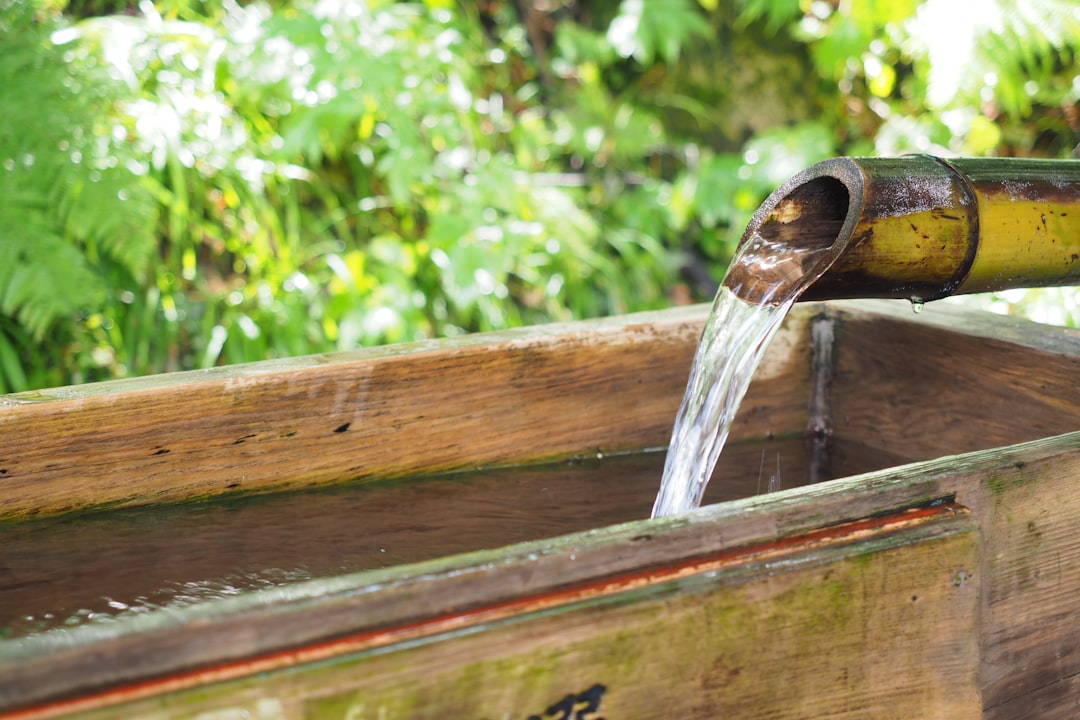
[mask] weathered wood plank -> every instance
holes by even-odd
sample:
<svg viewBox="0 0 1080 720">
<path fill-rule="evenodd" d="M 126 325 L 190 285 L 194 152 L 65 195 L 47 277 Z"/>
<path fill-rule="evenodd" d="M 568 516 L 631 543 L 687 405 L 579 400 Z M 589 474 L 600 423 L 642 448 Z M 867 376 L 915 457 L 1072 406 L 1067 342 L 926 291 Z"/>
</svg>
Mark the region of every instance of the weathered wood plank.
<svg viewBox="0 0 1080 720">
<path fill-rule="evenodd" d="M 123 677 L 123 663 L 99 663 L 103 654 L 134 654 L 144 669 L 195 666 L 221 654 L 223 647 L 242 658 L 340 633 L 360 619 L 375 626 L 400 625 L 448 607 L 473 608 L 491 601 L 540 594 L 547 588 L 643 567 L 654 567 L 753 542 L 754 538 L 786 537 L 847 517 L 857 517 L 951 493 L 972 506 L 974 519 L 983 527 L 982 610 L 978 613 L 982 637 L 982 676 L 989 712 L 1012 705 L 1028 694 L 1043 695 L 1050 678 L 1075 676 L 1075 668 L 1061 662 L 1061 648 L 1075 647 L 1077 639 L 1067 620 L 1078 589 L 1074 572 L 1059 575 L 1051 593 L 1036 584 L 1022 594 L 1009 589 L 1022 574 L 1013 535 L 1001 528 L 1018 521 L 1027 532 L 1027 512 L 1010 517 L 1010 503 L 993 499 L 1010 491 L 1034 493 L 1046 481 L 1059 499 L 1066 484 L 1080 474 L 1080 433 L 1004 449 L 936 461 L 703 509 L 687 517 L 655 522 L 642 522 L 520 548 L 511 553 L 489 553 L 474 560 L 455 558 L 419 571 L 393 572 L 321 583 L 256 602 L 246 617 L 233 617 L 220 606 L 195 610 L 171 629 L 149 626 L 109 638 L 109 627 L 99 628 L 101 642 L 80 642 L 78 632 L 56 648 L 0 648 L 1 699 L 31 689 L 47 693 L 75 679 Z M 1076 567 L 1075 544 L 1058 530 L 1048 533 L 1055 541 L 1040 548 L 1041 558 Z M 1040 521 L 1049 527 L 1063 528 L 1075 522 L 1075 503 L 1057 502 Z M 1047 648 L 1026 639 L 1051 632 L 1057 639 Z M 1049 566 L 1027 554 L 1027 568 Z M 993 673 L 1003 670 L 1009 681 L 1003 686 Z M 382 586 L 378 593 L 356 592 L 372 585 Z M 1019 483 L 1013 473 L 1028 472 Z"/>
<path fill-rule="evenodd" d="M 961 585 L 981 588 L 967 638 L 979 638 L 978 685 L 986 718 L 1071 717 L 1080 697 L 1080 627 L 1073 622 L 1080 585 L 1080 546 L 1072 531 L 1080 520 L 1080 432 L 709 507 L 681 518 L 637 522 L 513 548 L 322 581 L 110 627 L 82 628 L 62 639 L 0 644 L 0 707 L 14 707 L 157 678 L 192 703 L 203 679 L 237 691 L 254 715 L 253 673 L 272 673 L 289 693 L 338 659 L 351 658 L 311 708 L 350 709 L 367 694 L 344 668 L 353 661 L 390 684 L 412 667 L 430 667 L 422 685 L 433 693 L 457 685 L 494 686 L 510 668 L 538 656 L 535 686 L 523 679 L 514 698 L 496 697 L 476 712 L 540 714 L 563 693 L 583 692 L 580 672 L 556 676 L 552 667 L 584 668 L 594 644 L 661 654 L 667 647 L 650 623 L 653 611 L 684 628 L 725 614 L 724 592 L 775 602 L 795 586 L 826 594 L 817 569 L 780 563 L 762 577 L 727 566 L 706 571 L 697 563 L 761 543 L 774 543 L 949 496 L 972 511 L 949 542 L 974 542 L 976 562 Z M 627 437 L 630 444 L 664 444 L 686 375 L 669 367 L 689 360 L 699 327 L 681 311 L 642 323 L 578 326 L 569 336 L 503 335 L 335 358 L 302 360 L 57 392 L 59 400 L 17 404 L 0 398 L 0 429 L 15 442 L 0 449 L 0 498 L 15 498 L 15 515 L 99 502 L 139 503 L 223 492 L 239 473 L 249 475 L 240 490 L 372 476 L 610 449 Z M 831 379 L 832 432 L 907 457 L 931 457 L 1079 428 L 1077 334 L 929 306 L 920 316 L 888 303 L 840 303 L 827 310 L 837 323 L 836 370 Z M 800 431 L 806 424 L 806 322 L 820 307 L 797 313 L 758 383 L 736 436 Z M 755 614 L 745 621 L 778 637 L 771 662 L 785 662 L 803 635 L 828 648 L 810 621 L 789 627 Z M 892 586 L 831 546 L 828 560 L 855 582 L 858 609 Z M 718 637 L 724 656 L 756 663 L 715 622 L 702 637 Z M 914 585 L 928 578 L 890 565 L 884 549 L 859 553 Z M 869 632 L 885 663 L 910 638 L 882 639 Z M 609 610 L 645 644 L 632 647 L 605 618 Z M 482 671 L 464 660 L 490 651 L 507 662 Z M 700 677 L 682 693 L 689 698 L 713 698 L 711 686 Z M 586 597 L 562 594 L 614 582 L 617 592 Z M 646 391 L 628 404 L 613 398 L 645 379 Z M 281 700 L 282 713 L 300 713 L 302 690 Z M 605 713 L 624 710 L 613 689 L 604 695 Z M 175 410 L 177 389 L 203 413 Z M 149 712 L 173 706 L 122 696 Z M 956 717 L 966 707 L 938 713 L 928 704 L 922 716 Z M 807 706 L 806 713 L 845 713 L 840 706 Z M 543 597 L 564 599 L 545 607 L 519 605 Z M 644 585 L 618 586 L 618 581 L 647 573 Z M 859 699 L 846 712 L 864 716 L 869 700 Z M 337 645 L 358 637 L 379 639 L 375 645 Z M 926 538 L 903 545 L 908 554 L 932 542 Z M 484 387 L 464 386 L 471 373 L 481 373 Z M 585 433 L 581 449 L 570 451 L 573 432 Z M 737 676 L 724 687 L 752 694 Z M 396 641 L 414 649 L 385 654 Z M 675 567 L 689 574 L 656 580 Z M 104 717 L 118 698 L 101 699 Z M 523 612 L 491 616 L 492 607 Z M 184 477 L 185 465 L 203 474 Z M 424 430 L 419 446 L 410 430 Z"/>
<path fill-rule="evenodd" d="M 152 698 L 92 709 L 92 699 L 82 717 L 190 717 L 199 713 L 258 716 L 270 708 L 281 718 L 320 717 L 559 717 L 555 705 L 573 695 L 567 706 L 582 711 L 591 697 L 607 717 L 666 718 L 936 717 L 978 718 L 981 711 L 977 681 L 978 532 L 963 509 L 942 506 L 865 521 L 711 555 L 687 565 L 612 577 L 603 582 L 524 600 L 519 608 L 491 606 L 476 617 L 448 618 L 429 642 L 415 643 L 421 629 L 406 627 L 382 635 L 400 650 L 376 649 L 372 637 L 356 637 L 352 651 L 331 662 L 307 663 L 181 691 L 164 701 Z M 50 715 L 49 707 L 25 717 Z"/>
<path fill-rule="evenodd" d="M 56 635 L 33 636 L 20 641 L 0 643 L 0 708 L 153 676 L 181 673 L 188 669 L 270 655 L 287 648 L 315 645 L 332 638 L 378 628 L 411 626 L 428 618 L 559 592 L 560 588 L 593 583 L 613 575 L 638 574 L 647 569 L 682 566 L 698 558 L 816 530 L 839 522 L 935 499 L 930 481 L 891 486 L 888 492 L 850 493 L 839 497 L 780 493 L 712 506 L 685 517 L 636 522 L 499 550 L 307 583 L 108 624 L 78 627 Z"/>
<path fill-rule="evenodd" d="M 939 495 L 951 495 L 970 510 L 982 533 L 983 583 L 980 609 L 981 661 L 980 674 L 987 717 L 997 720 L 1024 716 L 1028 702 L 1045 710 L 1043 717 L 1072 717 L 1080 698 L 1080 686 L 1071 680 L 1080 675 L 1080 625 L 1075 621 L 1080 593 L 1080 542 L 1074 530 L 1080 522 L 1080 496 L 1075 487 L 1080 474 L 1080 431 L 1021 444 L 940 459 L 796 489 L 784 494 L 790 499 L 797 497 L 818 510 L 817 518 L 823 522 L 844 512 L 873 512 L 873 507 L 895 506 Z"/>
<path fill-rule="evenodd" d="M 183 673 L 186 669 L 273 655 L 283 648 L 305 647 L 369 628 L 408 626 L 441 614 L 503 604 L 616 575 L 685 564 L 703 556 L 812 531 L 850 519 L 874 515 L 941 497 L 936 475 L 945 467 L 950 474 L 965 464 L 953 462 L 908 472 L 902 480 L 865 478 L 854 484 L 846 480 L 704 508 L 690 516 L 632 523 L 508 549 L 310 583 L 115 624 L 78 628 L 55 637 L 42 636 L 0 645 L 0 705 L 16 705 L 93 688 L 126 683 L 142 677 Z"/>
<path fill-rule="evenodd" d="M 944 455 L 998 447 L 1079 430 L 1080 426 L 1080 330 L 1050 328 L 1029 321 L 976 312 L 941 303 L 931 303 L 917 316 L 905 301 L 862 301 L 830 304 L 828 314 L 836 320 L 835 366 L 831 390 L 833 433 L 915 459 L 928 459 Z"/>
<path fill-rule="evenodd" d="M 981 678 L 988 718 L 1009 718 L 1006 708 L 1023 706 L 1022 698 L 1042 697 L 1044 706 L 1049 696 L 1047 688 L 1056 686 L 1059 694 L 1055 711 L 1039 715 L 1046 718 L 1072 718 L 1080 701 L 1080 686 L 1062 681 L 1080 676 L 1080 625 L 1077 621 L 1080 592 L 1080 537 L 1075 530 L 1080 522 L 1080 495 L 1077 491 L 1077 480 L 1080 476 L 1080 439 L 1074 435 L 1058 455 L 1040 458 L 1001 456 L 1004 461 L 997 471 L 975 486 L 959 486 L 957 496 L 970 502 L 983 530 L 984 582 L 981 627 L 983 641 Z"/>
<path fill-rule="evenodd" d="M 874 302 L 831 305 L 836 323 L 838 361 L 832 388 L 834 430 L 840 437 L 855 438 L 918 458 L 996 447 L 1077 430 L 1080 426 L 1080 332 L 951 307 L 930 305 L 917 318 L 902 303 Z M 941 485 L 973 510 L 983 530 L 987 577 L 982 611 L 983 655 L 982 678 L 988 718 L 1028 717 L 1031 707 L 1039 707 L 1038 717 L 1075 717 L 1080 687 L 1069 679 L 1080 676 L 1080 626 L 1075 622 L 1080 586 L 1080 498 L 1075 483 L 1080 474 L 1080 437 L 1067 434 L 1051 443 L 1058 451 L 1033 457 L 1007 449 L 987 451 L 986 461 L 999 463 L 997 471 L 977 480 L 959 475 Z"/>
<path fill-rule="evenodd" d="M 526 462 L 577 454 L 666 446 L 707 309 L 701 306 L 610 319 L 539 327 L 446 340 L 82 386 L 0 398 L 0 518 L 51 513 L 88 507 L 172 501 L 224 493 L 332 483 L 357 478 L 388 478 L 460 468 Z M 799 432 L 805 423 L 805 404 L 781 401 L 805 396 L 806 361 L 801 342 L 805 313 L 795 313 L 767 362 L 734 437 Z"/>
<path fill-rule="evenodd" d="M 1080 715 L 1080 676 L 1073 675 L 1055 682 L 997 705 L 987 708 L 983 716 L 987 720 L 1073 720 Z"/>
</svg>

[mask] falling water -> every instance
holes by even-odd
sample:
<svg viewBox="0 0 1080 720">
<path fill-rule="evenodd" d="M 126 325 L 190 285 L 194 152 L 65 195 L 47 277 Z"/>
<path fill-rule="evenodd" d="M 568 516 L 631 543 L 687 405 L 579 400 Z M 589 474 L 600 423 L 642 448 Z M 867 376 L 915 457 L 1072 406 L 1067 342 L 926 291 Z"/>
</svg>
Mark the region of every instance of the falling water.
<svg viewBox="0 0 1080 720">
<path fill-rule="evenodd" d="M 716 297 L 699 345 L 682 405 L 677 416 L 667 456 L 662 483 L 653 508 L 653 517 L 677 514 L 698 507 L 741 401 L 770 341 L 795 301 L 830 263 L 829 247 L 797 246 L 755 235 L 743 242 Z M 742 293 L 744 282 L 754 285 L 752 292 Z M 740 298 L 744 293 L 755 297 L 753 303 Z M 762 287 L 763 277 L 770 280 Z"/>
</svg>

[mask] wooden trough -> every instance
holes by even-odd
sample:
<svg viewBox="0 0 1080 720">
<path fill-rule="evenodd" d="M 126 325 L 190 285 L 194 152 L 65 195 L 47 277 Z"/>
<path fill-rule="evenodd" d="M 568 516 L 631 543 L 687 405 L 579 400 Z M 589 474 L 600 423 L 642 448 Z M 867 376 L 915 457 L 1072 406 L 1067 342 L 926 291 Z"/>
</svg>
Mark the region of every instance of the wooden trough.
<svg viewBox="0 0 1080 720">
<path fill-rule="evenodd" d="M 707 309 L 703 307 L 0 397 L 0 629 L 0 718 L 578 718 L 1075 718 L 1080 700 L 1080 334 L 938 304 L 915 316 L 906 302 L 859 301 L 798 306 L 773 344 L 744 405 L 704 508 L 687 516 L 646 521 L 659 481 L 665 447 Z M 249 560 L 306 570 L 290 582 L 47 628 L 16 628 L 73 593 L 131 608 L 108 584 L 182 578 Z M 396 558 L 392 545 L 408 534 L 421 537 L 421 553 Z M 485 502 L 506 493 L 518 516 L 495 513 Z M 354 546 L 369 548 L 376 561 L 348 565 Z M 759 495 L 771 479 L 785 489 Z"/>
</svg>

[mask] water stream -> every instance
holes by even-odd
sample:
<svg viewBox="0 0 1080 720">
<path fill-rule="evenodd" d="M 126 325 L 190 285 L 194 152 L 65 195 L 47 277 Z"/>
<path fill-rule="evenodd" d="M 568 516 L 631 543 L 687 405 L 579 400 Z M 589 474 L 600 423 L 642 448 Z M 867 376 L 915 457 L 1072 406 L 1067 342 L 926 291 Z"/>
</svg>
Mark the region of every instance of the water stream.
<svg viewBox="0 0 1080 720">
<path fill-rule="evenodd" d="M 741 244 L 716 297 L 696 354 L 687 388 L 675 424 L 666 460 L 662 482 L 652 512 L 653 517 L 679 514 L 699 506 L 739 406 L 770 341 L 795 301 L 831 262 L 830 246 L 815 243 L 795 244 L 755 234 Z"/>
</svg>

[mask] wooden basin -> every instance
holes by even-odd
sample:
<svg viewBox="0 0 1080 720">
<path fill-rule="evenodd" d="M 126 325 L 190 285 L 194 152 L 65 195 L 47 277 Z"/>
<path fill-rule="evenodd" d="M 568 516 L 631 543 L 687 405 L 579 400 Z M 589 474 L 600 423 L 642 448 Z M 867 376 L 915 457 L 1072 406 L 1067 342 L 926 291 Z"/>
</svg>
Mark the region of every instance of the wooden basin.
<svg viewBox="0 0 1080 720">
<path fill-rule="evenodd" d="M 659 468 L 707 308 L 703 307 L 0 397 L 0 718 L 609 718 L 1073 718 L 1080 698 L 1080 488 L 1080 334 L 938 304 L 915 316 L 905 302 L 861 301 L 798 306 L 776 338 L 744 405 L 704 508 L 682 517 L 646 521 L 659 481 Z M 211 597 L 133 604 L 107 588 L 197 583 L 252 565 L 294 569 L 279 581 L 235 582 Z M 70 595 L 117 609 L 87 610 L 85 622 L 27 623 Z M 519 513 L 492 510 L 492 497 Z"/>
</svg>

